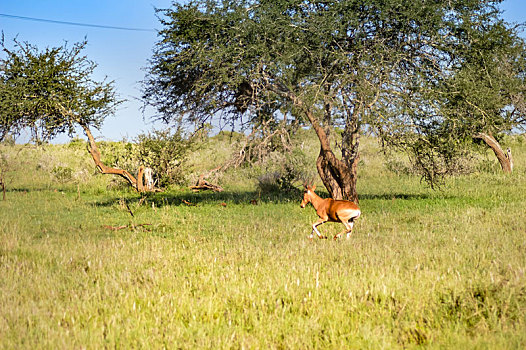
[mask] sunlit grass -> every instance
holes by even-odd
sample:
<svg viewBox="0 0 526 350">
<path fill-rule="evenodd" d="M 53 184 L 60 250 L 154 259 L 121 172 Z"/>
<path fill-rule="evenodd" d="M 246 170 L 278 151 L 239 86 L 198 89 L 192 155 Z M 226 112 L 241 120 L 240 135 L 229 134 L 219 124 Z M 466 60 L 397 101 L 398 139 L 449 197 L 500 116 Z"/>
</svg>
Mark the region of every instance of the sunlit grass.
<svg viewBox="0 0 526 350">
<path fill-rule="evenodd" d="M 267 195 L 231 185 L 221 194 L 197 193 L 179 188 L 150 196 L 140 203 L 141 196 L 126 190 L 106 190 L 107 177 L 90 177 L 87 183 L 57 183 L 49 174 L 36 169 L 42 154 L 24 150 L 24 159 L 9 176 L 7 200 L 0 203 L 0 348 L 262 348 L 380 349 L 410 348 L 422 345 L 431 348 L 524 348 L 526 344 L 526 187 L 525 164 L 518 162 L 514 175 L 483 173 L 449 179 L 442 189 L 434 192 L 422 185 L 417 177 L 392 175 L 383 168 L 380 156 L 372 152 L 359 181 L 360 205 L 363 212 L 350 240 L 308 240 L 310 225 L 316 218 L 313 208 L 300 209 L 299 199 L 292 195 Z M 330 236 L 342 230 L 341 224 L 326 223 L 319 230 Z M 524 149 L 513 152 L 518 157 Z"/>
</svg>

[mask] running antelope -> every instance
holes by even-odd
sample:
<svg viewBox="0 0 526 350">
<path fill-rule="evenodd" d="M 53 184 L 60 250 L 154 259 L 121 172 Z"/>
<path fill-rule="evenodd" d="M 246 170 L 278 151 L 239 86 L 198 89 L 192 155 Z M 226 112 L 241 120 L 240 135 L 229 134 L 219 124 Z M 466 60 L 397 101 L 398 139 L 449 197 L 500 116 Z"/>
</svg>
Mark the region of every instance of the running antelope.
<svg viewBox="0 0 526 350">
<path fill-rule="evenodd" d="M 360 216 L 361 212 L 358 206 L 353 202 L 345 200 L 335 200 L 331 198 L 324 199 L 318 196 L 314 191 L 316 187 L 314 184 L 312 187 L 305 185 L 305 189 L 303 199 L 301 203 L 301 208 L 304 208 L 310 202 L 313 206 L 319 218 L 312 226 L 313 229 L 309 237 L 312 241 L 314 232 L 317 234 L 318 238 L 323 239 L 328 237 L 321 235 L 321 234 L 316 227 L 328 221 L 333 222 L 342 222 L 346 229 L 333 237 L 336 241 L 343 233 L 346 233 L 346 239 L 350 238 L 355 219 Z"/>
</svg>

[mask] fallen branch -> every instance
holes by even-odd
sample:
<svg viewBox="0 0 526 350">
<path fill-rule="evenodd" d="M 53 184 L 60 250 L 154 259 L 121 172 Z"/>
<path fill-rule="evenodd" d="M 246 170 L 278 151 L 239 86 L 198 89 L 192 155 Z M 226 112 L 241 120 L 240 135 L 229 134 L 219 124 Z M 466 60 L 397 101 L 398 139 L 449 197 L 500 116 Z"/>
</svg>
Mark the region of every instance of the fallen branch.
<svg viewBox="0 0 526 350">
<path fill-rule="evenodd" d="M 148 226 L 150 226 L 153 224 L 145 223 L 143 224 L 134 224 L 117 226 L 105 225 L 103 225 L 104 228 L 109 229 L 113 231 L 117 231 L 123 229 L 129 228 L 133 230 L 134 230 L 137 228 Z"/>
<path fill-rule="evenodd" d="M 208 182 L 208 181 L 204 180 L 205 174 L 201 174 L 195 186 L 190 186 L 190 188 L 195 192 L 197 192 L 201 190 L 210 190 L 216 192 L 222 192 L 223 188 L 217 185 Z"/>
</svg>

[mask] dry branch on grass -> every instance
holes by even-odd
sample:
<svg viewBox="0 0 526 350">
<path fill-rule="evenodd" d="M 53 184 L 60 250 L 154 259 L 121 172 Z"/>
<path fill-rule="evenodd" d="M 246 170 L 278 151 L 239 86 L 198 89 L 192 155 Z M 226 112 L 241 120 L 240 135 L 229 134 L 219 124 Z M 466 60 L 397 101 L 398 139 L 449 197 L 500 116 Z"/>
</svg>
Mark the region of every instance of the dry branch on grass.
<svg viewBox="0 0 526 350">
<path fill-rule="evenodd" d="M 218 171 L 222 168 L 222 165 L 211 170 L 206 173 L 200 175 L 198 180 L 194 186 L 190 186 L 190 190 L 191 189 L 195 192 L 197 192 L 201 190 L 210 190 L 216 192 L 222 192 L 223 188 L 217 185 L 211 183 L 205 180 L 204 178 L 209 176 L 214 173 Z"/>
<path fill-rule="evenodd" d="M 153 224 L 145 223 L 143 224 L 134 224 L 117 226 L 105 225 L 103 225 L 104 228 L 112 230 L 112 231 L 116 231 L 128 228 L 134 230 L 138 228 L 144 228 L 144 229 L 149 231 L 149 229 L 144 227 L 146 226 L 150 226 Z"/>
<path fill-rule="evenodd" d="M 190 186 L 190 188 L 195 192 L 197 192 L 201 190 L 210 190 L 216 192 L 222 192 L 223 188 L 217 185 L 207 182 L 209 181 L 204 180 L 204 176 L 202 175 L 201 175 L 198 180 L 195 186 Z"/>
</svg>

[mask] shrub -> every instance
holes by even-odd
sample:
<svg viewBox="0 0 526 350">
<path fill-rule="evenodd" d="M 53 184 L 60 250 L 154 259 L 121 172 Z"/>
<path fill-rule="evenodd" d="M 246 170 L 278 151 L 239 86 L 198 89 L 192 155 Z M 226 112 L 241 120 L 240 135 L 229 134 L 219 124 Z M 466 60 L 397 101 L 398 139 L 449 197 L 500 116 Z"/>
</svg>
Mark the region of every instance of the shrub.
<svg viewBox="0 0 526 350">
<path fill-rule="evenodd" d="M 188 170 L 184 166 L 189 152 L 193 144 L 193 140 L 184 137 L 183 133 L 179 130 L 165 129 L 167 130 L 156 130 L 138 135 L 132 142 L 124 140 L 120 142 L 99 142 L 104 163 L 114 167 L 127 170 L 134 174 L 141 165 L 152 169 L 157 186 L 164 187 L 169 185 L 182 183 Z"/>
<path fill-rule="evenodd" d="M 69 167 L 65 166 L 55 166 L 52 170 L 51 172 L 55 179 L 62 183 L 70 182 L 73 178 L 73 171 L 74 170 Z"/>
<path fill-rule="evenodd" d="M 170 128 L 165 130 L 155 130 L 146 134 L 141 134 L 135 139 L 136 143 L 136 155 L 140 163 L 148 167 L 152 168 L 159 186 L 163 187 L 172 184 L 179 184 L 184 182 L 185 174 L 184 162 L 192 145 L 192 140 L 185 138 L 183 134 L 180 130 L 172 131 Z"/>
<path fill-rule="evenodd" d="M 410 166 L 409 161 L 404 159 L 398 155 L 389 154 L 386 157 L 384 165 L 385 165 L 386 169 L 398 175 L 408 175 L 413 173 L 413 169 L 411 169 L 411 164 Z"/>
<path fill-rule="evenodd" d="M 307 157 L 301 150 L 295 149 L 293 151 L 281 158 L 278 164 L 272 164 L 277 167 L 276 171 L 267 172 L 257 177 L 258 183 L 258 188 L 262 193 L 279 192 L 292 192 L 296 191 L 298 183 L 302 183 L 309 179 L 314 178 L 315 174 L 311 164 L 309 164 Z"/>
<path fill-rule="evenodd" d="M 81 149 L 86 148 L 86 141 L 83 139 L 79 137 L 75 137 L 71 139 L 68 144 L 67 147 L 73 149 Z"/>
</svg>

